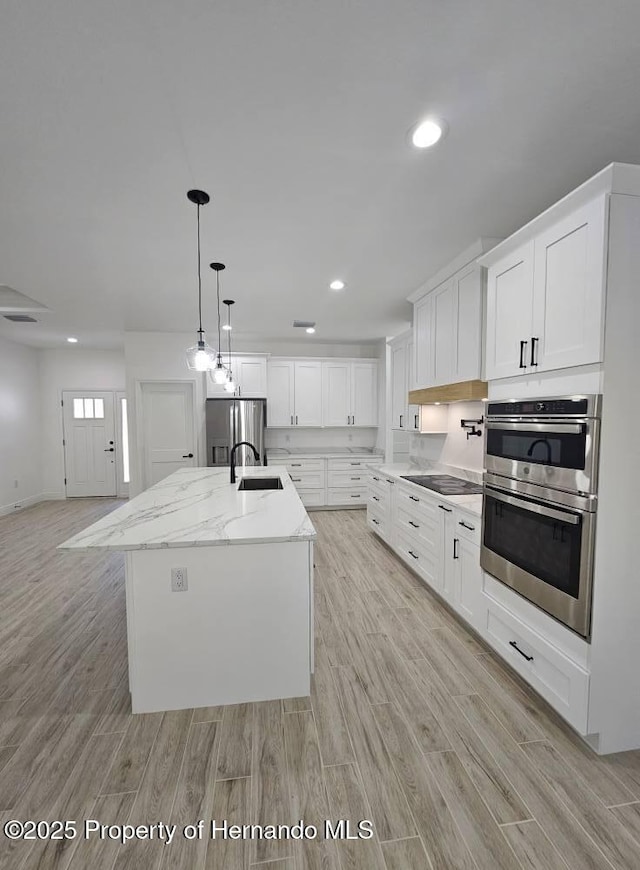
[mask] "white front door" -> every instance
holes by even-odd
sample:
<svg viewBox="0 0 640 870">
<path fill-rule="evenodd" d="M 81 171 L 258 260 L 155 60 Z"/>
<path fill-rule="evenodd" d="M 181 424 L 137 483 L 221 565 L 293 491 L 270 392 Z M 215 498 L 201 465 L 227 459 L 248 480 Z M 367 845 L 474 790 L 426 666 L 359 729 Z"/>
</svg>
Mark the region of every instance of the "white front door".
<svg viewBox="0 0 640 870">
<path fill-rule="evenodd" d="M 142 418 L 141 425 L 143 461 L 143 485 L 145 490 L 180 468 L 196 466 L 196 440 L 195 436 L 193 382 L 143 382 L 141 386 L 142 402 Z"/>
<path fill-rule="evenodd" d="M 67 497 L 116 496 L 116 457 L 114 413 L 114 392 L 80 391 L 64 391 L 62 395 L 63 410 L 66 492 Z"/>
</svg>

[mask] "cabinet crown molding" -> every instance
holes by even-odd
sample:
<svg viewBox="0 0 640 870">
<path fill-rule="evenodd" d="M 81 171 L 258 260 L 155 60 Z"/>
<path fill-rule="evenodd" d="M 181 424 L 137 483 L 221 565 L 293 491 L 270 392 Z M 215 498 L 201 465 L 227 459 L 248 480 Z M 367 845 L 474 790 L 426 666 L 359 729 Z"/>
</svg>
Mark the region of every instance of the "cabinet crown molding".
<svg viewBox="0 0 640 870">
<path fill-rule="evenodd" d="M 414 303 L 465 267 L 474 262 L 485 253 L 489 251 L 502 242 L 502 238 L 480 237 L 419 287 L 413 293 L 407 297 L 408 301 Z"/>
</svg>

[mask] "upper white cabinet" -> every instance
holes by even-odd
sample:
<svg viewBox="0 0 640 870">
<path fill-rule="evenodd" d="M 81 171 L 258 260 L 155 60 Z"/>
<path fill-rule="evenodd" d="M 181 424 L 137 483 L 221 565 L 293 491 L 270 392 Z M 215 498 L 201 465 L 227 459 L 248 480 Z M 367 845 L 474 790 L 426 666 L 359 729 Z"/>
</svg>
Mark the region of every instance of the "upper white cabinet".
<svg viewBox="0 0 640 870">
<path fill-rule="evenodd" d="M 377 363 L 372 361 L 326 361 L 322 363 L 323 397 L 322 419 L 324 427 L 341 426 L 377 427 Z"/>
<path fill-rule="evenodd" d="M 248 398 L 261 398 L 267 396 L 267 360 L 266 355 L 240 355 L 232 354 L 232 371 L 236 387 L 236 396 Z M 223 386 L 213 383 L 211 378 L 207 376 L 207 397 L 227 396 Z M 225 364 L 227 357 L 222 357 Z"/>
<path fill-rule="evenodd" d="M 603 346 L 606 233 L 608 197 L 601 195 L 538 232 L 531 230 L 531 238 L 490 265 L 488 272 L 486 374 L 489 380 L 602 362 Z"/>
<path fill-rule="evenodd" d="M 268 385 L 267 421 L 269 427 L 376 427 L 378 423 L 377 390 L 377 360 L 338 359 L 334 360 L 272 358 L 267 365 Z"/>
<path fill-rule="evenodd" d="M 322 362 L 313 360 L 271 360 L 268 365 L 268 391 L 267 422 L 269 427 L 289 427 L 293 426 L 316 427 L 322 426 Z"/>
<path fill-rule="evenodd" d="M 413 332 L 413 360 L 414 376 L 411 389 L 420 389 L 482 378 L 483 346 L 483 319 L 486 270 L 476 263 L 476 258 L 500 240 L 494 239 L 480 239 L 418 290 L 410 298 L 414 305 Z"/>
<path fill-rule="evenodd" d="M 408 404 L 409 380 L 408 382 L 409 370 L 408 365 L 409 333 L 405 333 L 389 343 L 391 356 L 391 429 L 408 430 L 408 417 L 409 413 Z"/>
</svg>

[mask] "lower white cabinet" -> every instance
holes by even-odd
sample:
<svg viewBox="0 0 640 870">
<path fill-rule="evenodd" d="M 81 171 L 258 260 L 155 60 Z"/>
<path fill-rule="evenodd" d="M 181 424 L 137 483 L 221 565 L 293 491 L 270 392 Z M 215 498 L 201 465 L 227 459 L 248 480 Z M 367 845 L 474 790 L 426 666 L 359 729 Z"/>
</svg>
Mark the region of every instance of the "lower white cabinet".
<svg viewBox="0 0 640 870">
<path fill-rule="evenodd" d="M 269 458 L 269 464 L 286 467 L 304 505 L 308 507 L 367 507 L 369 473 L 367 468 L 371 461 L 371 456 L 358 456 L 354 454 L 348 458 L 301 458 L 285 457 Z"/>
</svg>

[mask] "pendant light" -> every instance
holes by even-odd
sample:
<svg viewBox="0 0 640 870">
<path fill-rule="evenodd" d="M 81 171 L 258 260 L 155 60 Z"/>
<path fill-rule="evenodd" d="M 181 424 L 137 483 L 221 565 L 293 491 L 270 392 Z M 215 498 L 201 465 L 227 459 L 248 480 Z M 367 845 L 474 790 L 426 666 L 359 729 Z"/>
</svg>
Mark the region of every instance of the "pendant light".
<svg viewBox="0 0 640 870">
<path fill-rule="evenodd" d="M 234 303 L 234 300 L 224 299 L 223 304 L 227 306 L 228 315 L 227 318 L 227 324 L 222 328 L 227 331 L 228 337 L 228 375 L 227 380 L 224 386 L 225 391 L 229 393 L 234 393 L 236 388 L 232 372 L 231 345 L 231 307 Z"/>
<path fill-rule="evenodd" d="M 215 363 L 215 351 L 204 341 L 204 331 L 202 325 L 202 301 L 201 278 L 200 235 L 200 207 L 207 204 L 211 199 L 205 191 L 193 189 L 187 192 L 188 200 L 197 205 L 197 261 L 198 283 L 198 311 L 199 323 L 197 344 L 187 349 L 186 354 L 187 365 L 190 370 L 204 372 L 212 368 Z"/>
<path fill-rule="evenodd" d="M 225 269 L 225 265 L 218 262 L 210 263 L 210 268 L 216 272 L 217 313 L 218 323 L 218 350 L 214 366 L 212 368 L 211 376 L 215 384 L 222 385 L 227 381 L 228 373 L 223 363 L 220 349 L 221 347 L 221 331 L 220 308 L 220 272 Z"/>
</svg>

